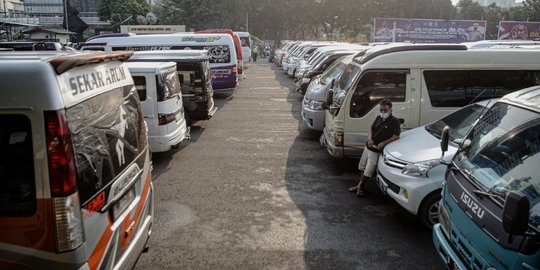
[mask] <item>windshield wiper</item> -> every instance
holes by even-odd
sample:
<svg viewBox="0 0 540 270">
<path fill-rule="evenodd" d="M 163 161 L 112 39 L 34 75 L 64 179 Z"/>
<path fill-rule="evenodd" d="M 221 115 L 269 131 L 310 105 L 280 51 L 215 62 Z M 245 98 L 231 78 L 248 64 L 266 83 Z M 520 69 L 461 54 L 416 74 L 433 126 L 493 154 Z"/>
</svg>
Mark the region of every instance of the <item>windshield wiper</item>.
<svg viewBox="0 0 540 270">
<path fill-rule="evenodd" d="M 473 190 L 473 193 L 477 195 L 490 197 L 493 198 L 500 198 L 500 196 L 496 194 L 491 193 L 480 190 Z"/>
</svg>

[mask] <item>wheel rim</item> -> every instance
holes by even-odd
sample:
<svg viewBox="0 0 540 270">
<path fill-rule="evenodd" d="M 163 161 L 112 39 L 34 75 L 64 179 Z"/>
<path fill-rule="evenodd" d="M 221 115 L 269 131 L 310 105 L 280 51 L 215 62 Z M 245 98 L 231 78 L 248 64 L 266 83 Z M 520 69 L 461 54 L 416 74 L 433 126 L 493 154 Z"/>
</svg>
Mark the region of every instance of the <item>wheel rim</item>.
<svg viewBox="0 0 540 270">
<path fill-rule="evenodd" d="M 437 223 L 438 223 L 438 211 L 440 203 L 440 201 L 436 201 L 436 202 L 432 204 L 429 208 L 428 213 L 428 218 L 429 222 L 433 225 Z"/>
</svg>

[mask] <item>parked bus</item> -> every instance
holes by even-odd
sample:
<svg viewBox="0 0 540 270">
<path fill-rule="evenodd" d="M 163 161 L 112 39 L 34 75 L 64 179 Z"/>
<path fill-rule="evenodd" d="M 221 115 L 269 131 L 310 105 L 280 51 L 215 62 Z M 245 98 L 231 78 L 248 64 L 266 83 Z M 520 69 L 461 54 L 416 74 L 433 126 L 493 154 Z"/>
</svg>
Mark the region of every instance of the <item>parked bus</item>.
<svg viewBox="0 0 540 270">
<path fill-rule="evenodd" d="M 194 32 L 197 34 L 208 34 L 212 33 L 219 34 L 230 34 L 233 39 L 238 62 L 238 75 L 240 80 L 243 80 L 245 78 L 244 73 L 244 64 L 243 57 L 244 57 L 242 48 L 241 46 L 241 42 L 240 37 L 236 34 L 230 29 L 206 29 L 200 31 Z"/>
<path fill-rule="evenodd" d="M 238 61 L 233 39 L 230 34 L 206 34 L 178 33 L 176 34 L 159 34 L 96 38 L 88 41 L 82 45 L 81 50 L 96 50 L 115 51 L 122 50 L 141 51 L 164 50 L 208 50 L 210 58 L 209 58 L 212 75 L 212 84 L 214 91 L 221 91 L 233 89 L 237 86 L 238 78 Z"/>
</svg>

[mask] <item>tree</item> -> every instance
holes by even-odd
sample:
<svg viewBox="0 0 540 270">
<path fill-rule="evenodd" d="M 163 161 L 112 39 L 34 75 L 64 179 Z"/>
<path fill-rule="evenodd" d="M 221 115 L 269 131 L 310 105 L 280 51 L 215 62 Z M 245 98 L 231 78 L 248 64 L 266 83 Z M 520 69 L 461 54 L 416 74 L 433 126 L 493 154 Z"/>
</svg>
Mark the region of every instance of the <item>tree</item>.
<svg viewBox="0 0 540 270">
<path fill-rule="evenodd" d="M 472 0 L 460 0 L 457 5 L 457 13 L 456 18 L 458 19 L 473 20 L 480 20 L 484 18 L 484 10 L 482 6 L 477 2 L 473 2 Z"/>
<path fill-rule="evenodd" d="M 523 12 L 526 18 L 531 21 L 540 21 L 540 0 L 525 0 L 523 3 Z"/>
<path fill-rule="evenodd" d="M 132 16 L 133 20 L 137 15 L 143 15 L 150 11 L 149 5 L 143 0 L 99 0 L 97 6 L 98 14 L 102 20 L 108 20 L 115 31 L 119 33 L 120 24 Z"/>
</svg>

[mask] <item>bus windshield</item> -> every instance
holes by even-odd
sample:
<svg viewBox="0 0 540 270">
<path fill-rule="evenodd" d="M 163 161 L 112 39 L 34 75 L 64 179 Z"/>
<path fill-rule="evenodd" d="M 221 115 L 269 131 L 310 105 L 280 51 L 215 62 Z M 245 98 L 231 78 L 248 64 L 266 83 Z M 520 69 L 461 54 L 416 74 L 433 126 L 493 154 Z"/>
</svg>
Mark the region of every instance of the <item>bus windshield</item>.
<svg viewBox="0 0 540 270">
<path fill-rule="evenodd" d="M 463 171 L 484 191 L 495 195 L 499 202 L 503 203 L 507 193 L 512 190 L 519 191 L 527 197 L 530 203 L 530 220 L 533 225 L 540 228 L 540 175 L 537 168 L 540 163 L 540 114 L 538 113 L 504 103 L 497 103 L 484 115 L 474 127 L 463 142 L 461 147 L 454 157 L 455 164 Z"/>
</svg>

